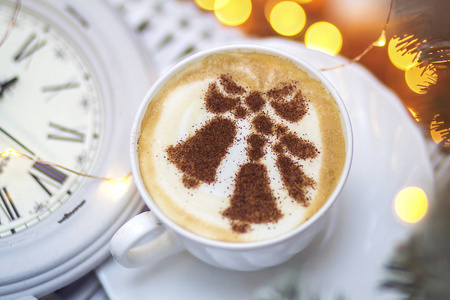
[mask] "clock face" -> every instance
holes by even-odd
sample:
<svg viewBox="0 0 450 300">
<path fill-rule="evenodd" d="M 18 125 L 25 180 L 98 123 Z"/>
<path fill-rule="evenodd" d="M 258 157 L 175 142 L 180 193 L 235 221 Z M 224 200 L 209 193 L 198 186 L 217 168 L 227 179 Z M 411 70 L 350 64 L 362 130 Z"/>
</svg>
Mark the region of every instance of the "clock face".
<svg viewBox="0 0 450 300">
<path fill-rule="evenodd" d="M 87 61 L 69 38 L 55 25 L 22 7 L 17 17 L 15 25 L 0 50 L 0 154 L 9 148 L 37 159 L 51 162 L 60 166 L 46 164 L 19 157 L 11 156 L 0 158 L 0 238 L 7 238 L 35 225 L 56 211 L 75 194 L 84 178 L 59 167 L 63 166 L 80 173 L 88 173 L 97 155 L 103 126 L 102 101 L 95 77 Z M 2 5 L 0 9 L 0 30 L 7 28 L 15 8 Z"/>
</svg>

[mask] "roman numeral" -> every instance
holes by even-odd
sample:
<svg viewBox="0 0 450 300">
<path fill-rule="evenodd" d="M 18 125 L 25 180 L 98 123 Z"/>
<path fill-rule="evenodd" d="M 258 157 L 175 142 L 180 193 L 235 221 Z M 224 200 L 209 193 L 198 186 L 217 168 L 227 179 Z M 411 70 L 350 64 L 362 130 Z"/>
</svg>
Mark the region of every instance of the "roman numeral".
<svg viewBox="0 0 450 300">
<path fill-rule="evenodd" d="M 33 54 L 38 50 L 42 48 L 46 43 L 46 41 L 44 40 L 37 40 L 36 35 L 32 34 L 25 42 L 14 57 L 14 60 L 19 62 L 23 60 Z"/>
<path fill-rule="evenodd" d="M 11 221 L 15 220 L 21 217 L 9 193 L 6 187 L 4 187 L 0 189 L 0 207 L 8 219 Z M 0 219 L 0 223 L 1 225 L 1 221 Z"/>
<path fill-rule="evenodd" d="M 52 190 L 57 189 L 65 182 L 68 176 L 62 172 L 58 170 L 52 166 L 37 162 L 33 165 L 32 170 L 37 172 L 30 171 L 29 173 L 32 177 L 45 192 L 50 196 L 52 196 Z"/>
<path fill-rule="evenodd" d="M 62 126 L 51 122 L 50 121 L 49 125 L 52 130 L 57 130 L 57 134 L 48 134 L 48 139 L 57 140 L 69 141 L 74 142 L 81 142 L 81 143 L 85 141 L 85 134 L 79 131 Z"/>
</svg>

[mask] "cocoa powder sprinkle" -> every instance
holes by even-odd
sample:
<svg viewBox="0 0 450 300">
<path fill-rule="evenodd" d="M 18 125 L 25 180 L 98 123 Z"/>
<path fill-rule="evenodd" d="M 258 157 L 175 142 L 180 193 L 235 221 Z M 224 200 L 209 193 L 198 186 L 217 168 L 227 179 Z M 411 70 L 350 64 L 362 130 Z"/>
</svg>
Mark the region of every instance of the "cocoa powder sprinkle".
<svg viewBox="0 0 450 300">
<path fill-rule="evenodd" d="M 246 109 L 243 107 L 239 105 L 233 112 L 234 116 L 238 119 L 242 119 L 246 117 L 248 113 Z"/>
<path fill-rule="evenodd" d="M 276 155 L 276 166 L 281 176 L 282 181 L 290 196 L 301 205 L 308 206 L 307 189 L 315 186 L 314 180 L 306 175 L 301 168 L 291 157 L 302 159 L 315 158 L 319 152 L 313 143 L 298 137 L 296 133 L 289 132 L 289 127 L 277 123 L 262 111 L 267 101 L 278 116 L 289 122 L 299 122 L 308 111 L 307 101 L 302 95 L 295 82 L 285 83 L 265 93 L 257 91 L 248 91 L 234 80 L 230 75 L 225 74 L 210 84 L 204 98 L 204 103 L 207 110 L 216 115 L 186 139 L 166 149 L 169 161 L 175 165 L 183 174 L 181 179 L 183 184 L 186 188 L 197 188 L 202 183 L 210 184 L 215 183 L 218 169 L 222 161 L 235 141 L 238 131 L 237 119 L 248 118 L 251 123 L 253 131 L 246 139 L 247 143 L 246 152 L 248 161 L 239 167 L 234 182 L 234 189 L 230 199 L 230 206 L 221 213 L 230 220 L 231 229 L 237 233 L 247 233 L 251 228 L 250 223 L 256 224 L 276 222 L 284 216 L 277 206 L 277 199 L 273 194 L 267 168 L 261 161 L 266 153 L 266 147 L 270 147 Z M 225 112 L 231 112 L 230 119 L 222 116 Z M 269 143 L 268 136 L 276 140 Z"/>
<path fill-rule="evenodd" d="M 274 124 L 270 117 L 267 116 L 263 114 L 260 114 L 253 118 L 252 123 L 253 127 L 257 132 L 268 135 L 272 135 L 274 131 Z"/>
<path fill-rule="evenodd" d="M 245 99 L 245 102 L 249 109 L 253 112 L 257 112 L 261 110 L 265 104 L 266 101 L 263 98 L 261 93 L 256 91 L 252 91 Z"/>
<path fill-rule="evenodd" d="M 217 114 L 221 114 L 230 111 L 234 108 L 239 104 L 239 99 L 237 98 L 228 97 L 222 94 L 217 86 L 216 81 L 210 84 L 205 96 L 205 105 L 208 111 Z"/>
<path fill-rule="evenodd" d="M 169 160 L 187 177 L 183 179 L 183 184 L 189 188 L 198 186 L 199 182 L 211 183 L 215 182 L 217 169 L 233 143 L 237 132 L 237 127 L 234 122 L 226 118 L 216 117 L 207 123 L 184 141 L 174 146 L 169 146 L 166 150 Z"/>
<path fill-rule="evenodd" d="M 226 92 L 233 95 L 240 95 L 244 93 L 245 91 L 245 89 L 232 79 L 230 75 L 222 75 L 220 78 L 220 82 Z"/>
<path fill-rule="evenodd" d="M 247 141 L 248 145 L 247 150 L 247 155 L 249 158 L 250 162 L 255 162 L 261 159 L 264 155 L 264 148 L 267 143 L 267 142 L 266 138 L 260 135 L 256 134 L 252 134 L 248 137 Z"/>
<path fill-rule="evenodd" d="M 277 208 L 276 199 L 273 195 L 270 186 L 270 179 L 265 165 L 260 163 L 247 163 L 242 166 L 239 171 L 236 178 L 235 187 L 231 200 L 231 206 L 222 213 L 225 217 L 229 218 L 234 221 L 238 221 L 246 223 L 254 223 L 258 224 L 262 223 L 277 222 L 283 215 L 281 211 Z"/>
<path fill-rule="evenodd" d="M 283 125 L 277 124 L 279 125 L 277 125 L 275 130 L 277 135 L 280 136 L 284 134 L 288 131 L 288 127 Z"/>
<path fill-rule="evenodd" d="M 281 87 L 272 89 L 266 93 L 268 97 L 278 101 L 289 95 L 294 91 L 296 87 L 293 82 L 290 84 L 285 84 Z"/>
<path fill-rule="evenodd" d="M 296 164 L 293 160 L 285 155 L 278 155 L 277 159 L 276 164 L 281 175 L 283 183 L 287 189 L 290 196 L 300 204 L 305 207 L 309 205 L 309 200 L 306 195 L 306 189 L 309 187 L 314 187 L 315 181 L 304 173 L 300 166 Z"/>
<path fill-rule="evenodd" d="M 292 133 L 289 133 L 284 135 L 280 138 L 281 142 L 287 149 L 291 154 L 298 158 L 303 159 L 308 159 L 315 158 L 319 152 L 313 143 L 303 139 Z"/>
<path fill-rule="evenodd" d="M 233 223 L 232 224 L 232 229 L 234 232 L 241 233 L 241 234 L 250 231 L 251 227 L 250 224 L 246 223 L 239 222 L 235 222 Z"/>
<path fill-rule="evenodd" d="M 306 100 L 302 98 L 301 93 L 302 92 L 298 92 L 293 98 L 293 99 L 289 101 L 279 100 L 275 100 L 270 103 L 272 107 L 278 115 L 288 121 L 292 122 L 296 122 L 300 121 L 307 112 L 308 108 Z"/>
</svg>

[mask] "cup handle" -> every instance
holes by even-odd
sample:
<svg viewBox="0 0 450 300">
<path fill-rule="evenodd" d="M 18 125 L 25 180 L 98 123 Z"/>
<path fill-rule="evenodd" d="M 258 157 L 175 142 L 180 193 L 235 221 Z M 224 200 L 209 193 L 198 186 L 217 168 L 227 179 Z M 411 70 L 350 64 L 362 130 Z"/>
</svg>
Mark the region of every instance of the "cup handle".
<svg viewBox="0 0 450 300">
<path fill-rule="evenodd" d="M 171 231 L 166 229 L 158 219 L 150 211 L 146 211 L 137 215 L 128 221 L 115 233 L 110 242 L 110 250 L 112 255 L 117 262 L 123 266 L 129 268 L 136 268 L 162 259 L 178 252 L 184 248 L 180 240 Z"/>
</svg>

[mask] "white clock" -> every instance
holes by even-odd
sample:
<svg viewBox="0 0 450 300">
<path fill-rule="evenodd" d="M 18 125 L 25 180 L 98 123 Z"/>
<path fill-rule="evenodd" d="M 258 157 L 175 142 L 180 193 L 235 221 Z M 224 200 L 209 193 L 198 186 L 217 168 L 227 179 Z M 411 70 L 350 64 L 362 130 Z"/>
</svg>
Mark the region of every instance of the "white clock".
<svg viewBox="0 0 450 300">
<path fill-rule="evenodd" d="M 131 124 L 140 101 L 156 76 L 154 69 L 135 41 L 132 34 L 108 6 L 100 1 L 23 0 L 13 27 L 0 49 L 0 153 L 9 148 L 37 159 L 51 162 L 79 173 L 119 179 L 130 173 L 128 143 Z M 81 176 L 60 167 L 13 156 L 0 159 L 0 298 L 12 299 L 29 295 L 40 297 L 74 281 L 96 266 L 109 255 L 108 246 L 109 239 L 121 224 L 143 207 L 131 178 L 121 183 Z M 16 7 L 16 1 L 0 0 L 0 39 L 8 27 Z"/>
</svg>

